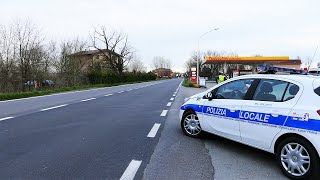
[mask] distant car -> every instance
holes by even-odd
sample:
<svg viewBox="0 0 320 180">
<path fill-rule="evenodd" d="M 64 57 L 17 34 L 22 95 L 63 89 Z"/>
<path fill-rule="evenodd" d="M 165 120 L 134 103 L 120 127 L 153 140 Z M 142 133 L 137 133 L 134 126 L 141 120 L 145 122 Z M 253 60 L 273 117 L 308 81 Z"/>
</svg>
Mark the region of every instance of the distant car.
<svg viewBox="0 0 320 180">
<path fill-rule="evenodd" d="M 42 82 L 42 86 L 46 86 L 53 87 L 54 86 L 54 82 L 51 80 L 45 80 Z"/>
<path fill-rule="evenodd" d="M 51 80 L 44 80 L 41 82 L 41 86 L 46 87 L 53 87 L 54 86 L 54 82 Z M 36 80 L 32 80 L 30 81 L 26 81 L 28 82 L 24 83 L 24 85 L 29 86 L 33 86 L 38 82 Z"/>
<path fill-rule="evenodd" d="M 205 131 L 214 134 L 272 153 L 276 154 L 276 160 L 284 174 L 288 177 L 294 179 L 314 178 L 320 176 L 320 157 L 319 159 L 320 145 L 320 77 L 307 75 L 279 75 L 258 74 L 254 75 L 247 75 L 235 77 L 217 85 L 203 93 L 198 94 L 185 99 L 185 103 L 181 107 L 180 115 L 179 117 L 182 130 L 187 136 L 194 137 L 200 137 Z"/>
<path fill-rule="evenodd" d="M 319 68 L 311 68 L 313 69 L 309 69 L 308 73 L 309 75 L 313 75 L 320 76 L 320 72 Z"/>
<path fill-rule="evenodd" d="M 37 82 L 35 81 L 28 81 L 24 83 L 24 85 L 29 86 L 35 86 L 33 85 Z"/>
</svg>

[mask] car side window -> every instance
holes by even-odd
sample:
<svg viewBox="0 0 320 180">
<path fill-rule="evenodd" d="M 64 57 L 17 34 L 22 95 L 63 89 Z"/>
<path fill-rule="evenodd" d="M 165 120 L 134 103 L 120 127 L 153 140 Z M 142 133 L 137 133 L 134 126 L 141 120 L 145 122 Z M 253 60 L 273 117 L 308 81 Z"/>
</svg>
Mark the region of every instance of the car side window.
<svg viewBox="0 0 320 180">
<path fill-rule="evenodd" d="M 247 92 L 254 80 L 252 79 L 246 79 L 244 80 L 238 80 L 230 82 L 219 87 L 215 95 L 215 99 L 244 99 L 245 96 Z"/>
<path fill-rule="evenodd" d="M 253 97 L 253 100 L 264 101 L 280 102 L 283 101 L 283 98 L 287 89 L 289 83 L 284 81 L 276 80 L 272 80 L 262 79 L 259 83 L 258 87 L 257 88 Z"/>
<path fill-rule="evenodd" d="M 294 98 L 298 92 L 300 88 L 299 87 L 299 86 L 292 83 L 290 83 L 284 96 L 283 101 L 287 101 Z"/>
</svg>

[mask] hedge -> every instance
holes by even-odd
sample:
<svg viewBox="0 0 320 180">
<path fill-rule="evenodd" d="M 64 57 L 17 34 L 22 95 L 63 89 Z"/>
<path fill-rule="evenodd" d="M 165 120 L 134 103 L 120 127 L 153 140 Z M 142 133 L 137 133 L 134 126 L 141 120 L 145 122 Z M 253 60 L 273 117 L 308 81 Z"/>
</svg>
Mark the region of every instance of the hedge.
<svg viewBox="0 0 320 180">
<path fill-rule="evenodd" d="M 154 73 L 148 72 L 150 73 L 139 73 L 125 72 L 121 74 L 115 73 L 111 71 L 93 71 L 88 74 L 88 76 L 90 84 L 105 84 L 124 83 L 140 81 L 145 81 L 156 80 L 156 76 L 157 77 Z"/>
<path fill-rule="evenodd" d="M 47 89 L 44 89 L 40 91 L 35 91 L 37 90 L 32 91 L 22 92 L 4 93 L 0 93 L 0 101 L 7 100 L 23 98 L 46 95 L 68 91 L 81 90 L 102 87 L 119 86 L 117 85 L 136 83 L 148 81 L 156 80 L 156 76 L 155 74 L 150 72 L 148 73 L 123 73 L 122 75 L 118 75 L 118 74 L 106 71 L 98 72 L 99 71 L 95 72 L 91 72 L 88 76 L 90 81 L 90 85 L 84 85 L 67 87 Z"/>
</svg>

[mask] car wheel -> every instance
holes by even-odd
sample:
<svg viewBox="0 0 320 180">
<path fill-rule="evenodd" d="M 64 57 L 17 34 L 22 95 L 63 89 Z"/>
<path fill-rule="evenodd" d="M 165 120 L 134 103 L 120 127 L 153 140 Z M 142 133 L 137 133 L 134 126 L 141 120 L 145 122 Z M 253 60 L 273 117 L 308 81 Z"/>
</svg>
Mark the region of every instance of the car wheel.
<svg viewBox="0 0 320 180">
<path fill-rule="evenodd" d="M 285 175 L 291 179 L 312 179 L 319 175 L 319 158 L 318 154 L 314 148 L 310 143 L 303 139 L 298 137 L 291 137 L 282 141 L 279 145 L 277 149 L 276 154 L 277 161 L 281 169 Z"/>
<path fill-rule="evenodd" d="M 189 111 L 185 112 L 182 118 L 181 123 L 181 127 L 183 131 L 186 135 L 191 137 L 198 138 L 203 134 L 197 114 L 193 111 Z"/>
</svg>

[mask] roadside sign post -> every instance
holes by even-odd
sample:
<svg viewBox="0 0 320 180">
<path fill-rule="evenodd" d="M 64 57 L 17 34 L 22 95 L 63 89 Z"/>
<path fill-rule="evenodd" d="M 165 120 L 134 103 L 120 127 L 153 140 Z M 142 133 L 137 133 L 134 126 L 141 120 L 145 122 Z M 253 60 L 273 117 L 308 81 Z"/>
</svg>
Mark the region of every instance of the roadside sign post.
<svg viewBox="0 0 320 180">
<path fill-rule="evenodd" d="M 192 67 L 191 69 L 190 67 L 190 81 L 194 82 L 195 83 L 196 83 L 198 78 L 197 77 L 197 68 L 196 67 Z"/>
<path fill-rule="evenodd" d="M 202 87 L 206 87 L 206 79 L 203 77 L 199 77 L 199 85 Z"/>
</svg>

